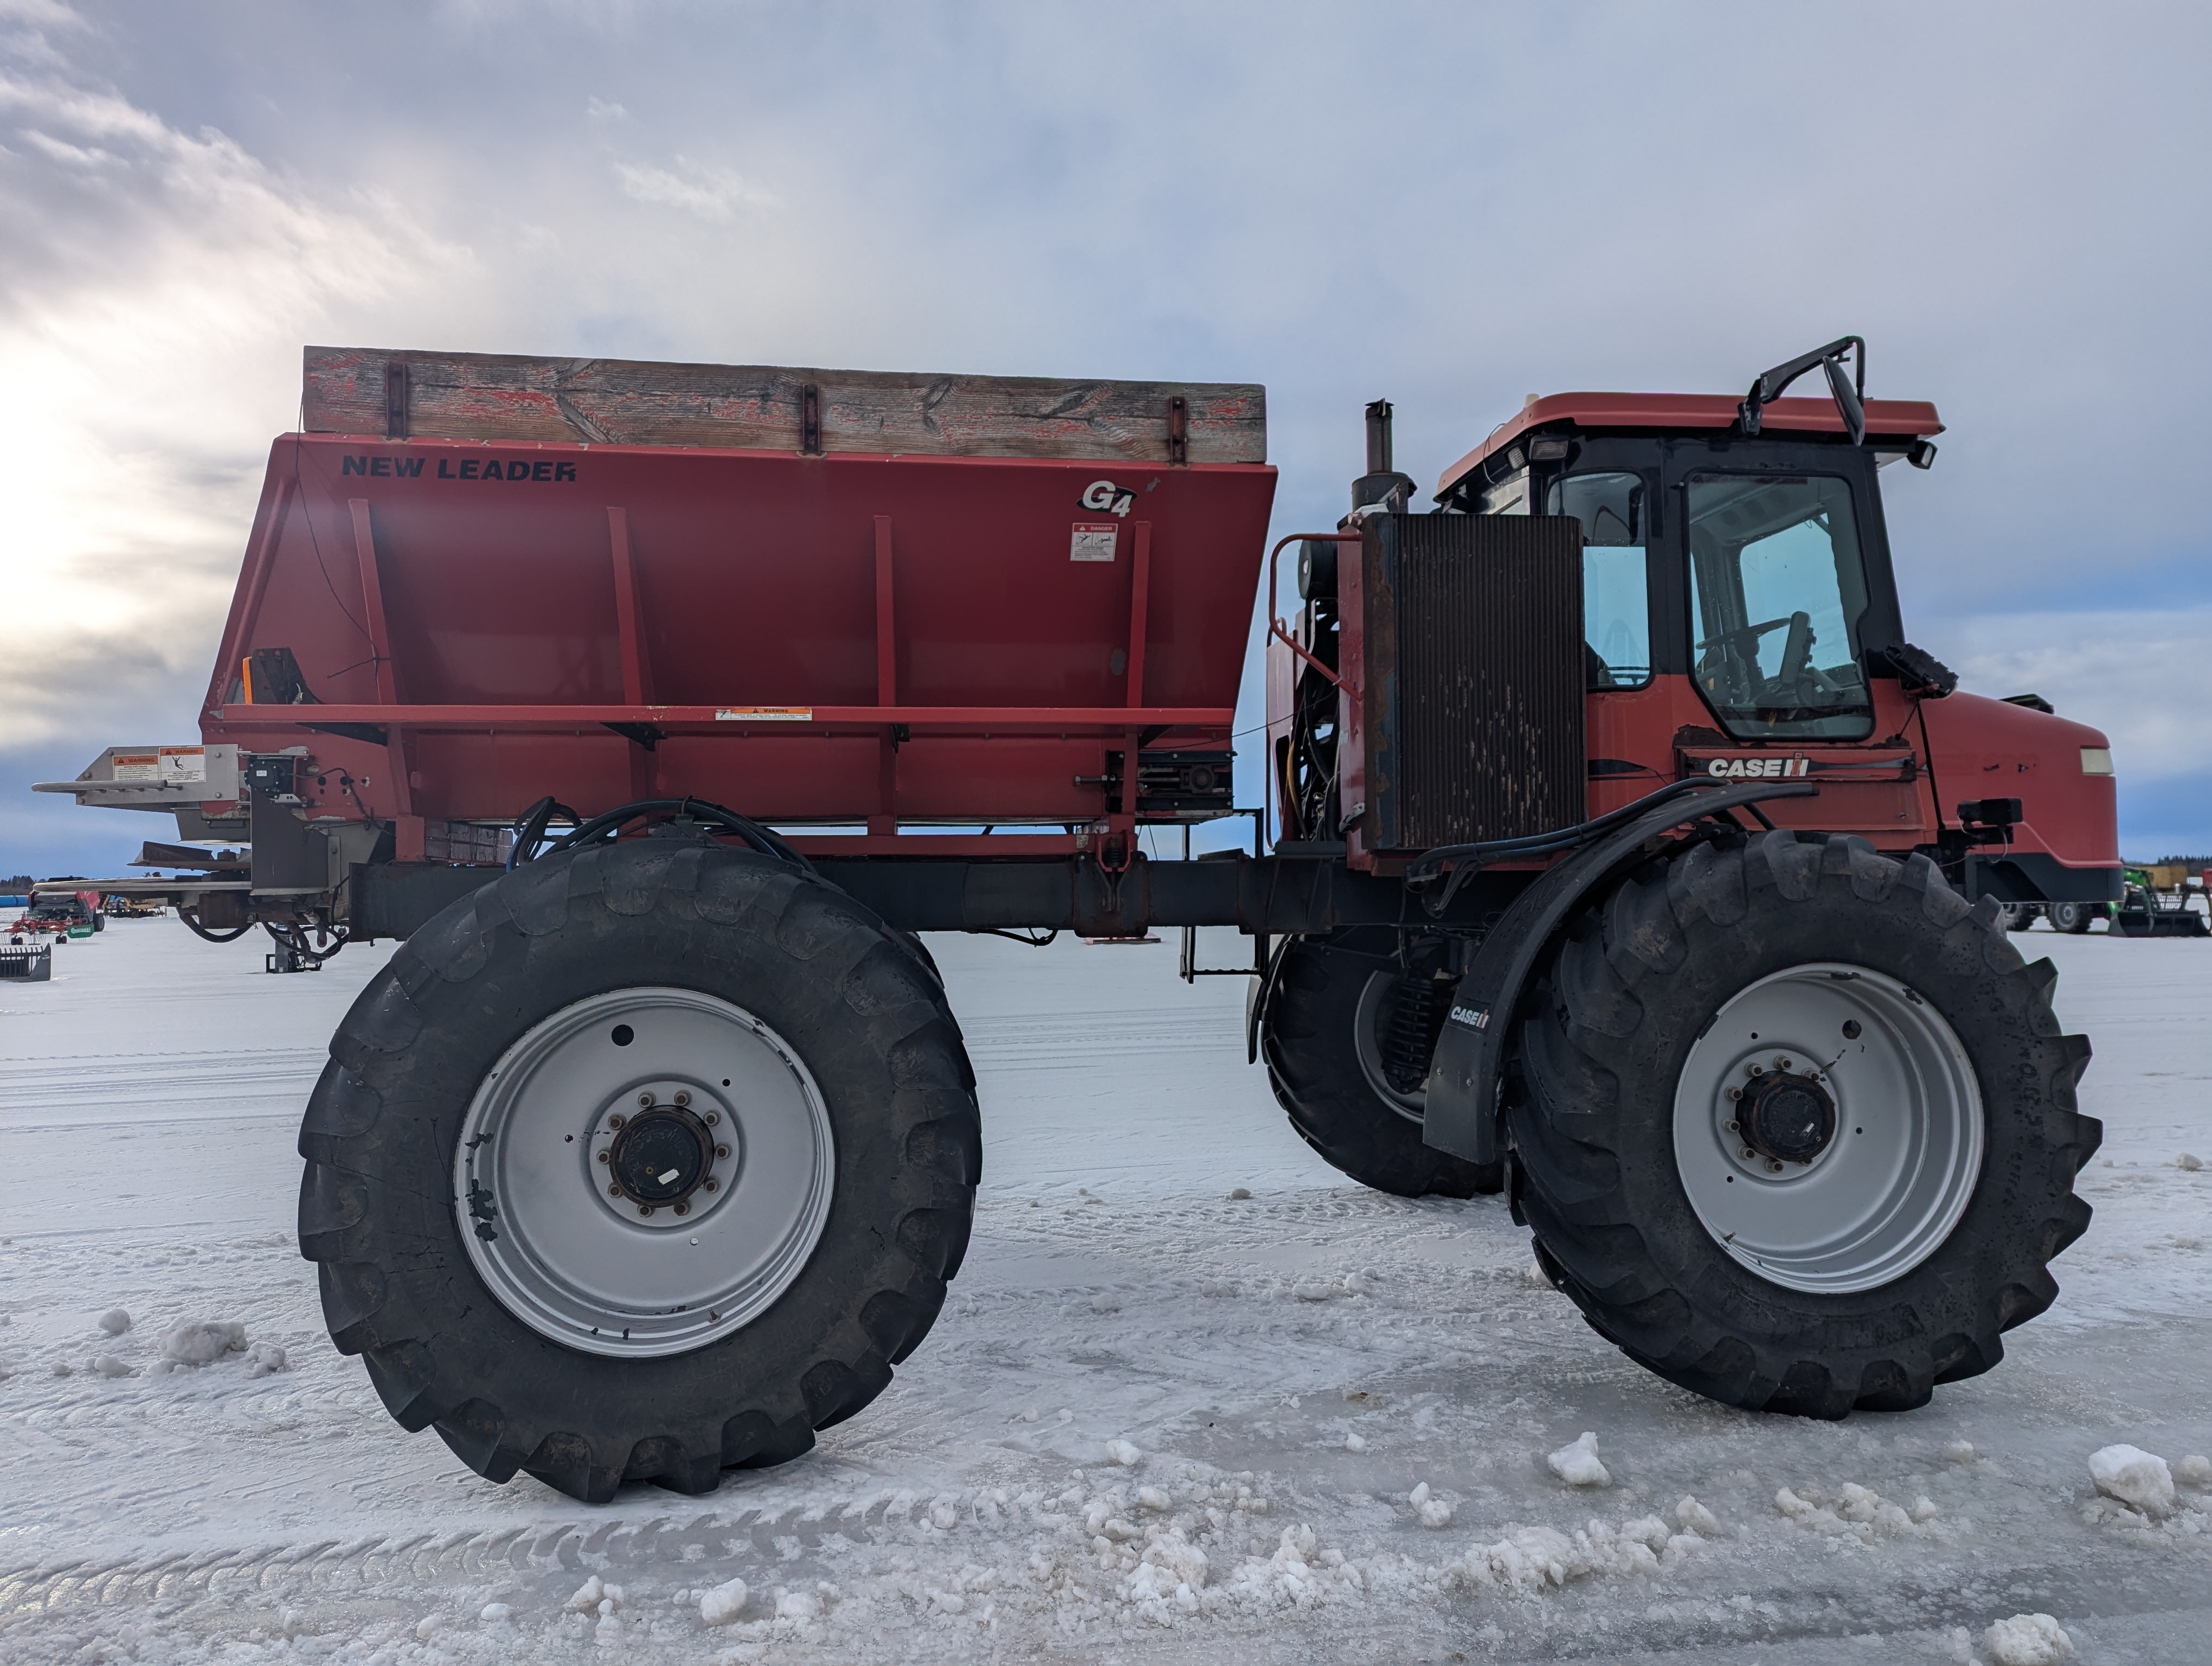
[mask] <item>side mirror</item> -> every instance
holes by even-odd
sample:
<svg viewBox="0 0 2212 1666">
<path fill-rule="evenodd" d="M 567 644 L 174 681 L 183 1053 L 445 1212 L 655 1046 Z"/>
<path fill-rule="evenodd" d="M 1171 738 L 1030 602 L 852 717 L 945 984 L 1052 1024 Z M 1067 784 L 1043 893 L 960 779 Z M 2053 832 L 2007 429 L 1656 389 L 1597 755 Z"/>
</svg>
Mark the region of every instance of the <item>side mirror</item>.
<svg viewBox="0 0 2212 1666">
<path fill-rule="evenodd" d="M 1820 362 L 1834 400 L 1843 418 L 1852 444 L 1856 447 L 1863 443 L 1866 426 L 1863 403 L 1838 357 L 1826 357 Z"/>
</svg>

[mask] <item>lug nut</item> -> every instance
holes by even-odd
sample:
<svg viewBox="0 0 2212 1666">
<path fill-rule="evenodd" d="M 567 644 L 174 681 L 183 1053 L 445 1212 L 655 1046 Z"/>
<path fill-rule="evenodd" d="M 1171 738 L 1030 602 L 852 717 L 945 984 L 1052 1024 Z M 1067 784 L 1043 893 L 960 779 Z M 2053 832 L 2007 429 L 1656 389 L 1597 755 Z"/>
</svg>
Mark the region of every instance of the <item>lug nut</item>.
<svg viewBox="0 0 2212 1666">
<path fill-rule="evenodd" d="M 716 1125 L 719 1122 L 719 1113 L 710 1110 L 704 1113 L 703 1119 L 704 1123 L 710 1127 Z"/>
<path fill-rule="evenodd" d="M 641 1107 L 648 1109 L 653 1104 L 653 1098 L 650 1091 L 639 1092 L 638 1102 Z"/>
<path fill-rule="evenodd" d="M 1791 1061 L 1790 1058 L 1784 1055 L 1778 1055 L 1775 1061 L 1776 1069 L 1786 1073 L 1791 1068 Z"/>
<path fill-rule="evenodd" d="M 1753 1077 L 1756 1077 L 1764 1073 L 1764 1067 L 1756 1062 L 1747 1066 L 1747 1073 Z"/>
<path fill-rule="evenodd" d="M 1766 1165 L 1770 1172 L 1778 1174 L 1784 1170 L 1784 1164 L 1778 1160 L 1769 1159 Z"/>
<path fill-rule="evenodd" d="M 703 1189 L 708 1192 L 714 1192 L 719 1189 L 719 1181 L 708 1177 L 703 1183 Z"/>
<path fill-rule="evenodd" d="M 1730 1119 L 1724 1125 L 1726 1131 L 1733 1134 L 1740 1131 L 1740 1122 L 1735 1119 Z"/>
<path fill-rule="evenodd" d="M 639 1210 L 641 1217 L 649 1217 L 655 1212 L 652 1205 L 641 1205 Z"/>
<path fill-rule="evenodd" d="M 1732 1101 L 1739 1100 L 1741 1097 L 1741 1089 L 1732 1085 L 1728 1088 L 1726 1097 Z"/>
<path fill-rule="evenodd" d="M 619 1183 L 611 1183 L 608 1189 L 609 1195 L 618 1196 L 622 1194 Z"/>
<path fill-rule="evenodd" d="M 687 1091 L 679 1090 L 673 1095 L 673 1103 L 679 1107 L 688 1106 L 690 1101 L 690 1096 Z"/>
<path fill-rule="evenodd" d="M 617 1113 L 609 1118 L 609 1126 L 611 1129 L 618 1130 L 624 1127 L 627 1119 Z"/>
<path fill-rule="evenodd" d="M 611 1160 L 610 1151 L 603 1149 L 597 1153 L 597 1160 L 603 1164 L 609 1164 Z"/>
<path fill-rule="evenodd" d="M 680 1217 L 689 1214 L 690 1207 L 687 1202 L 678 1201 L 672 1206 L 674 1213 Z"/>
<path fill-rule="evenodd" d="M 714 1148 L 714 1154 L 717 1158 L 727 1158 L 730 1154 L 730 1147 L 726 1144 L 718 1144 Z"/>
<path fill-rule="evenodd" d="M 1757 1153 L 1747 1145 L 1740 1149 L 1740 1155 L 1742 1159 L 1748 1162 L 1756 1160 Z"/>
</svg>

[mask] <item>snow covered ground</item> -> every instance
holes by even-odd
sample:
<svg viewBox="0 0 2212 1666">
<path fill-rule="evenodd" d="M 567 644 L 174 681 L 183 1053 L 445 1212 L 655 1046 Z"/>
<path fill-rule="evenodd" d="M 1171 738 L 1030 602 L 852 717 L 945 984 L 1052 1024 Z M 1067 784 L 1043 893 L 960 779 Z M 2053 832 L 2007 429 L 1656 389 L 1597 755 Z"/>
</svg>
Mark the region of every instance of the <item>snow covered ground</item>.
<svg viewBox="0 0 2212 1666">
<path fill-rule="evenodd" d="M 2082 1178 L 2098 1219 L 2059 1265 L 2059 1305 L 2009 1338 L 2006 1363 L 1915 1413 L 1822 1424 L 1735 1413 L 1674 1389 L 1624 1360 L 1529 1272 L 1528 1241 L 1498 1201 L 1402 1202 L 1344 1184 L 1291 1134 L 1242 1049 L 1243 979 L 1176 982 L 1173 945 L 1026 949 L 992 939 L 934 939 L 980 1073 L 988 1144 L 975 1245 L 939 1325 L 881 1400 L 784 1469 L 735 1474 L 706 1500 L 640 1487 L 592 1510 L 526 1480 L 495 1488 L 465 1471 L 434 1437 L 403 1434 L 321 1331 L 313 1271 L 292 1247 L 295 1120 L 337 1014 L 388 949 L 350 950 L 319 975 L 264 976 L 258 940 L 216 949 L 167 921 L 125 922 L 61 951 L 52 985 L 0 987 L 0 1661 L 1107 1660 L 1695 1660 L 1700 1663 L 2059 1659 L 2035 1614 L 2054 1615 L 2080 1662 L 2212 1661 L 2212 1490 L 2185 1456 L 2212 1451 L 2212 1176 L 2176 1165 L 2185 1150 L 2212 1159 L 2212 943 L 2027 937 L 2061 966 L 2060 1012 L 2097 1044 L 2084 1097 L 2107 1128 L 2102 1161 Z M 2119 1443 L 2166 1458 L 2180 1484 L 2170 1512 L 2152 1517 L 2094 1493 L 2089 1455 Z M 246 1347 L 164 1371 L 163 1336 L 194 1321 L 241 1324 Z M 1588 1431 L 1607 1485 L 1570 1486 L 1590 1469 L 1566 1450 Z M 2124 1454 L 2106 1467 L 2154 1486 Z"/>
</svg>

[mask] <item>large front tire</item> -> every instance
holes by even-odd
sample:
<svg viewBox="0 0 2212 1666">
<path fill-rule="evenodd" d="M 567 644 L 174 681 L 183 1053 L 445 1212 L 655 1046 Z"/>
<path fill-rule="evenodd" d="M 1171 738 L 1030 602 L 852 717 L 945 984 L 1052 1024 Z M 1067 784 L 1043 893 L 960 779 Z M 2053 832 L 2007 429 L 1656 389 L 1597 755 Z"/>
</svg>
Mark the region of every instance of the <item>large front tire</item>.
<svg viewBox="0 0 2212 1666">
<path fill-rule="evenodd" d="M 2046 1264 L 2085 1230 L 2091 1212 L 2070 1186 L 2100 1140 L 2100 1124 L 2075 1112 L 2075 1082 L 2090 1052 L 2086 1038 L 2061 1035 L 2048 1000 L 2056 973 L 2047 960 L 2028 967 L 1982 909 L 1969 909 L 1923 856 L 1897 863 L 1856 838 L 1802 839 L 1784 830 L 1729 850 L 1706 844 L 1632 876 L 1570 929 L 1553 965 L 1545 1000 L 1518 1032 L 1523 1087 L 1509 1110 L 1517 1195 L 1547 1270 L 1598 1331 L 1662 1377 L 1734 1406 L 1826 1417 L 1923 1404 L 1936 1384 L 1988 1371 L 2002 1357 L 2001 1332 L 2045 1310 L 2057 1292 Z"/>
<path fill-rule="evenodd" d="M 1502 1164 L 1474 1164 L 1425 1144 L 1419 1077 L 1436 1035 L 1430 1016 L 1402 1011 L 1406 1000 L 1449 993 L 1449 984 L 1435 992 L 1398 973 L 1395 963 L 1321 943 L 1296 939 L 1285 946 L 1261 1020 L 1261 1049 L 1273 1091 L 1297 1134 L 1332 1165 L 1366 1187 L 1401 1196 L 1443 1195 L 1462 1198 L 1502 1189 Z M 1419 1033 L 1391 1048 L 1389 1031 L 1401 1018 Z"/>
<path fill-rule="evenodd" d="M 967 1246 L 981 1156 L 973 1075 L 940 988 L 907 942 L 847 895 L 789 866 L 750 852 L 653 838 L 541 859 L 453 905 L 417 933 L 363 992 L 341 1025 L 301 1128 L 301 1250 L 319 1267 L 325 1320 L 340 1350 L 362 1354 L 386 1408 L 407 1429 L 433 1428 L 473 1470 L 499 1482 L 522 1470 L 580 1499 L 604 1501 L 626 1480 L 707 1493 L 726 1468 L 785 1462 L 872 1399 L 931 1327 Z"/>
</svg>

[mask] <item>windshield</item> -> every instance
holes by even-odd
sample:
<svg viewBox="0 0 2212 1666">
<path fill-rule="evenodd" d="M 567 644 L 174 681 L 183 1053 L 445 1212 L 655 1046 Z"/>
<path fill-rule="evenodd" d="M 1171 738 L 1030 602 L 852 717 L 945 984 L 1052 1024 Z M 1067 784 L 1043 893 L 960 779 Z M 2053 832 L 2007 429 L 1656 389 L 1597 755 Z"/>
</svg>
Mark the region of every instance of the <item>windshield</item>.
<svg viewBox="0 0 2212 1666">
<path fill-rule="evenodd" d="M 1698 475 L 1686 485 L 1696 679 L 1729 733 L 1746 738 L 1859 739 L 1871 733 L 1872 708 L 1859 657 L 1858 627 L 1867 603 L 1864 574 L 1848 484 L 1836 477 Z"/>
</svg>

